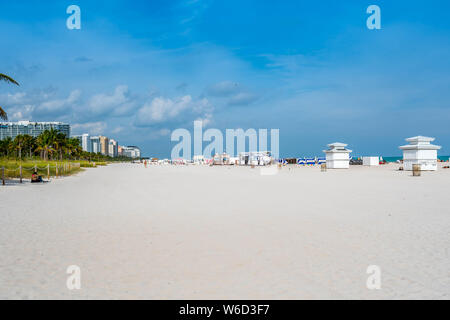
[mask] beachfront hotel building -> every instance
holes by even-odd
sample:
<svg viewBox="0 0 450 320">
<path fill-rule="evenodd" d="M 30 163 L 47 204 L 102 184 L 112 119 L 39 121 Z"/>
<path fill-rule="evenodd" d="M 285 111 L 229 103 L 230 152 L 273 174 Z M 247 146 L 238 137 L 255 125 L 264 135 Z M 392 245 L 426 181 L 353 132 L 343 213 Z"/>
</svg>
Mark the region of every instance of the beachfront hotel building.
<svg viewBox="0 0 450 320">
<path fill-rule="evenodd" d="M 22 121 L 17 122 L 4 122 L 0 123 L 0 141 L 8 137 L 13 139 L 19 135 L 29 135 L 34 137 L 38 136 L 46 130 L 54 129 L 64 134 L 68 137 L 70 136 L 70 125 L 65 123 L 57 122 L 38 122 Z"/>
<path fill-rule="evenodd" d="M 117 157 L 119 153 L 118 152 L 118 142 L 116 140 L 112 139 L 110 139 L 109 142 L 109 156 L 113 157 Z"/>
<path fill-rule="evenodd" d="M 78 139 L 83 150 L 87 152 L 99 153 L 113 157 L 119 157 L 119 146 L 117 141 L 104 136 L 91 136 L 88 134 L 81 134 L 83 135 L 72 136 Z"/>
<path fill-rule="evenodd" d="M 130 146 L 124 147 L 126 146 L 121 146 L 122 151 L 122 155 L 131 158 L 140 158 L 141 156 L 141 152 L 139 148 L 135 146 Z"/>
<path fill-rule="evenodd" d="M 92 141 L 90 136 L 88 135 L 90 134 L 81 134 L 83 135 L 72 136 L 80 141 L 80 146 L 81 146 L 83 151 L 88 152 L 93 152 L 92 147 Z"/>
<path fill-rule="evenodd" d="M 104 136 L 101 136 L 99 137 L 100 141 L 100 153 L 103 155 L 109 155 L 109 138 Z"/>
<path fill-rule="evenodd" d="M 94 153 L 100 153 L 101 151 L 101 146 L 100 137 L 96 136 L 92 136 L 91 138 L 90 136 L 92 151 Z"/>
</svg>

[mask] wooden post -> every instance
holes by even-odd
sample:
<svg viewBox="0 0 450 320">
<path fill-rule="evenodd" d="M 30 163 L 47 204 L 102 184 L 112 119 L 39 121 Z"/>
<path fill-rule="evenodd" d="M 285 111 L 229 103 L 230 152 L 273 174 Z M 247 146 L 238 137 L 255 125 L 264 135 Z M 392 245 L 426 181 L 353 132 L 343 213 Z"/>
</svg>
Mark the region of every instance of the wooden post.
<svg viewBox="0 0 450 320">
<path fill-rule="evenodd" d="M 20 165 L 19 168 L 20 182 L 21 184 L 23 179 L 22 170 L 22 165 Z"/>
<path fill-rule="evenodd" d="M 327 170 L 326 164 L 322 163 L 321 166 L 321 170 L 322 172 L 326 172 Z"/>
<path fill-rule="evenodd" d="M 5 185 L 5 167 L 2 167 L 2 185 Z"/>
<path fill-rule="evenodd" d="M 413 164 L 413 176 L 421 176 L 421 165 L 419 164 Z"/>
<path fill-rule="evenodd" d="M 48 182 L 50 179 L 50 164 L 48 164 L 47 169 Z"/>
</svg>

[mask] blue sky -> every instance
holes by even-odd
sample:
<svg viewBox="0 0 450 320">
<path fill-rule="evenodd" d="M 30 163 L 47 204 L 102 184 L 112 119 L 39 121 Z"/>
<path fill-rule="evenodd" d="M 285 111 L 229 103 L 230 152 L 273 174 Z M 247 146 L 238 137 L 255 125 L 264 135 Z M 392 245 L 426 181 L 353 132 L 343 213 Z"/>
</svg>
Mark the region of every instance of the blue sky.
<svg viewBox="0 0 450 320">
<path fill-rule="evenodd" d="M 177 128 L 192 128 L 194 119 L 203 119 L 209 128 L 280 128 L 280 154 L 284 156 L 305 156 L 320 155 L 326 144 L 337 141 L 347 142 L 356 155 L 399 155 L 398 145 L 404 145 L 404 138 L 416 135 L 435 136 L 437 144 L 443 145 L 440 155 L 450 154 L 450 25 L 448 1 L 262 1 L 206 0 L 160 1 L 45 1 L 0 2 L 1 72 L 12 76 L 21 83 L 20 89 L 0 82 L 0 104 L 8 113 L 11 120 L 64 121 L 72 124 L 74 133 L 104 134 L 117 139 L 121 145 L 140 145 L 146 155 L 168 157 L 174 144 L 170 140 L 170 132 Z M 81 7 L 82 30 L 68 30 L 66 9 L 71 3 Z M 366 7 L 376 3 L 381 9 L 382 30 L 368 30 Z"/>
</svg>

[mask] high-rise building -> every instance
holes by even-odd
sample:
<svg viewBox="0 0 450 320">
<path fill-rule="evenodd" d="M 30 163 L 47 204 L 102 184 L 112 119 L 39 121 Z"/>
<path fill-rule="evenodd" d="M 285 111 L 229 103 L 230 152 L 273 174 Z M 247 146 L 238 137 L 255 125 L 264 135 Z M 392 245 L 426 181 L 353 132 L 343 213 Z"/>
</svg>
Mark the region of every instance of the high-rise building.
<svg viewBox="0 0 450 320">
<path fill-rule="evenodd" d="M 94 153 L 101 153 L 101 142 L 100 137 L 96 136 L 91 136 L 93 137 L 90 137 L 92 149 L 93 154 Z"/>
<path fill-rule="evenodd" d="M 114 139 L 110 139 L 109 142 L 109 155 L 112 157 L 117 157 L 118 155 L 118 143 Z"/>
<path fill-rule="evenodd" d="M 104 136 L 100 136 L 99 139 L 100 137 L 101 154 L 105 155 L 109 155 L 109 138 Z"/>
<path fill-rule="evenodd" d="M 68 137 L 70 136 L 70 125 L 65 123 L 57 122 L 38 122 L 22 121 L 17 122 L 6 122 L 0 123 L 0 141 L 10 136 L 13 140 L 17 135 L 28 135 L 36 137 L 46 130 L 54 129 L 64 134 Z"/>
<path fill-rule="evenodd" d="M 74 136 L 74 138 L 77 138 L 80 142 L 81 148 L 82 146 L 83 151 L 88 152 L 93 152 L 92 147 L 92 141 L 90 136 L 88 135 L 90 134 L 81 134 L 83 135 Z"/>
<path fill-rule="evenodd" d="M 124 156 L 132 158 L 140 158 L 141 156 L 141 152 L 139 148 L 135 146 L 130 146 L 124 147 L 123 145 L 122 150 L 122 152 L 123 156 Z"/>
</svg>

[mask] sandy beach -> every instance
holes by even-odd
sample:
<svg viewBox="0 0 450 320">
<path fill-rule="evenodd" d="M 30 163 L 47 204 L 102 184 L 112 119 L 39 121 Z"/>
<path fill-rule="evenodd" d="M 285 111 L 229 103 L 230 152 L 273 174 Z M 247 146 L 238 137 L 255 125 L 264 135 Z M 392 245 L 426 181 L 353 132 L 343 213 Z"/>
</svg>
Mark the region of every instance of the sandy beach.
<svg viewBox="0 0 450 320">
<path fill-rule="evenodd" d="M 450 299 L 450 169 L 441 169 L 413 178 L 411 172 L 396 171 L 396 164 L 374 167 L 353 166 L 347 170 L 330 170 L 322 173 L 318 167 L 285 167 L 275 175 L 261 175 L 260 169 L 244 167 L 164 166 L 145 166 L 136 164 L 115 164 L 105 167 L 87 170 L 75 176 L 54 180 L 45 185 L 17 184 L 0 188 L 0 299 L 420 299 Z M 81 268 L 81 290 L 68 290 L 66 268 L 75 264 Z M 378 265 L 381 271 L 381 290 L 369 290 L 366 285 L 369 265 Z"/>
</svg>

